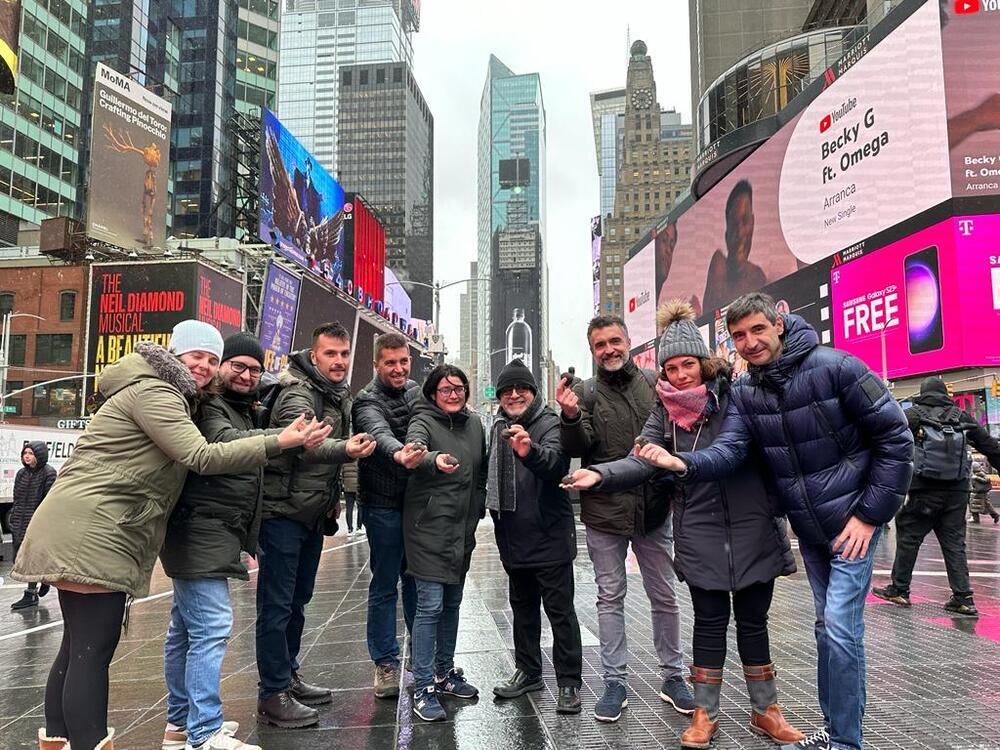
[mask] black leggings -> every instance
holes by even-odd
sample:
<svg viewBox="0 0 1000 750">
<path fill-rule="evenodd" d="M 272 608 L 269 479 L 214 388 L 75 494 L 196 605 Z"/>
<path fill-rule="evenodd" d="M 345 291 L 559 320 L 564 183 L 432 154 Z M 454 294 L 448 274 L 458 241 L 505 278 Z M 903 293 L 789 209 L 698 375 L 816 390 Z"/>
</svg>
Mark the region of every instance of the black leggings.
<svg viewBox="0 0 1000 750">
<path fill-rule="evenodd" d="M 738 650 L 743 664 L 757 666 L 771 663 L 767 623 L 774 585 L 773 580 L 765 583 L 758 583 L 734 592 L 702 589 L 689 585 L 695 614 L 693 637 L 694 666 L 712 669 L 723 669 L 727 648 L 727 631 L 730 618 L 730 596 L 736 621 Z"/>
<path fill-rule="evenodd" d="M 119 641 L 127 596 L 121 592 L 85 594 L 59 590 L 58 595 L 64 623 L 61 646 L 49 675 L 45 692 L 45 715 L 46 731 L 49 736 L 68 738 L 73 749 L 92 750 L 107 736 L 108 686 L 108 669 Z"/>
</svg>

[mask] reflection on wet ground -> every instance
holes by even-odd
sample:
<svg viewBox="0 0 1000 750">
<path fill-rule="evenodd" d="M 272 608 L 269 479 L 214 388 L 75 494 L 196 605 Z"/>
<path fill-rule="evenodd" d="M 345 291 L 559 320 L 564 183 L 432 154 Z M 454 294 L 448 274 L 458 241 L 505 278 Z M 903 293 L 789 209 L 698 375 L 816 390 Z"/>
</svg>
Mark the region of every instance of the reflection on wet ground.
<svg viewBox="0 0 1000 750">
<path fill-rule="evenodd" d="M 488 522 L 484 522 L 464 597 L 457 663 L 484 694 L 478 701 L 444 700 L 450 720 L 430 726 L 412 718 L 407 694 L 400 702 L 375 700 L 365 640 L 368 546 L 364 538 L 328 540 L 307 621 L 302 660 L 306 680 L 334 688 L 334 703 L 320 708 L 320 727 L 302 730 L 258 729 L 254 718 L 257 676 L 254 660 L 255 575 L 249 583 L 233 582 L 234 630 L 224 670 L 223 694 L 227 718 L 241 721 L 240 737 L 260 744 L 267 750 L 310 750 L 323 748 L 511 750 L 549 748 L 676 748 L 687 721 L 658 699 L 659 677 L 650 630 L 649 609 L 636 568 L 630 564 L 626 611 L 631 658 L 629 707 L 618 724 L 598 724 L 590 713 L 602 687 L 597 637 L 596 592 L 581 527 L 576 568 L 578 614 L 584 630 L 584 714 L 557 717 L 551 663 L 546 661 L 547 690 L 509 702 L 493 702 L 490 688 L 513 669 L 507 585 Z M 874 598 L 867 610 L 869 697 L 865 726 L 866 749 L 1000 749 L 1000 564 L 1000 525 L 969 526 L 969 556 L 980 619 L 949 618 L 941 607 L 950 594 L 937 541 L 929 537 L 918 562 L 912 609 L 903 610 Z M 8 606 L 20 596 L 21 588 L 9 578 L 0 593 L 0 745 L 1 749 L 37 747 L 36 732 L 42 721 L 43 685 L 62 634 L 56 596 L 48 595 L 37 609 L 12 614 Z M 159 748 L 165 718 L 165 690 L 162 677 L 162 646 L 170 608 L 169 581 L 158 573 L 149 599 L 136 604 L 112 669 L 111 722 L 119 731 L 118 750 Z M 790 721 L 807 731 L 821 724 L 815 697 L 812 599 L 803 573 L 779 582 L 771 612 L 771 647 L 779 670 L 781 702 Z M 732 628 L 718 749 L 773 747 L 748 731 L 748 707 Z M 894 538 L 891 532 L 877 553 L 876 582 L 887 580 Z M 685 586 L 681 585 L 683 637 L 688 656 L 692 616 Z M 0 576 L 10 568 L 0 561 Z M 547 629 L 542 643 L 552 643 Z"/>
</svg>

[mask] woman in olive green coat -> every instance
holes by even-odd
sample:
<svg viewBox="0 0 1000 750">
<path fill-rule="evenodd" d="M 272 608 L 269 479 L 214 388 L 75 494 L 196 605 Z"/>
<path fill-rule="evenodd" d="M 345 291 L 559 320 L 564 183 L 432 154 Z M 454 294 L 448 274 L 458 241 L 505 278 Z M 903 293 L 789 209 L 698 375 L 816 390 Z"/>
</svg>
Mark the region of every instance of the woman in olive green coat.
<svg viewBox="0 0 1000 750">
<path fill-rule="evenodd" d="M 253 437 L 225 443 L 208 444 L 190 419 L 200 391 L 211 383 L 217 372 L 223 346 L 221 335 L 212 326 L 196 321 L 184 321 L 174 328 L 170 353 L 152 343 L 139 343 L 134 351 L 103 371 L 98 384 L 100 406 L 53 487 L 32 518 L 12 574 L 22 581 L 47 583 L 57 588 L 64 622 L 63 642 L 48 679 L 45 697 L 46 730 L 38 730 L 42 750 L 61 750 L 70 744 L 78 750 L 113 750 L 113 730 L 107 727 L 108 667 L 118 644 L 127 598 L 147 596 L 152 570 L 166 531 L 166 524 L 189 469 L 205 474 L 251 470 L 284 450 L 324 439 L 329 430 L 301 419 L 279 435 Z"/>
</svg>

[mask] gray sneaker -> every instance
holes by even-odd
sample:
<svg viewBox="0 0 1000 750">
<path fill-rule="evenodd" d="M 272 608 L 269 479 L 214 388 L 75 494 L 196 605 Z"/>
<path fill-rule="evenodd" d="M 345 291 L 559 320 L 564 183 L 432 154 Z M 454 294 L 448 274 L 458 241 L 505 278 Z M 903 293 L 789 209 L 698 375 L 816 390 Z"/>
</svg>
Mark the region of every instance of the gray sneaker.
<svg viewBox="0 0 1000 750">
<path fill-rule="evenodd" d="M 619 683 L 606 683 L 604 694 L 595 704 L 594 715 L 596 720 L 609 723 L 615 722 L 620 719 L 622 711 L 628 704 L 625 686 Z"/>
<path fill-rule="evenodd" d="M 375 666 L 374 685 L 374 693 L 376 698 L 389 698 L 398 697 L 399 693 L 400 675 L 400 670 L 398 665 L 391 663 L 379 664 Z"/>
<path fill-rule="evenodd" d="M 672 705 L 677 712 L 685 715 L 689 715 L 693 714 L 696 707 L 694 699 L 684 679 L 680 676 L 676 676 L 665 679 L 661 687 L 659 695 L 662 700 Z"/>
</svg>

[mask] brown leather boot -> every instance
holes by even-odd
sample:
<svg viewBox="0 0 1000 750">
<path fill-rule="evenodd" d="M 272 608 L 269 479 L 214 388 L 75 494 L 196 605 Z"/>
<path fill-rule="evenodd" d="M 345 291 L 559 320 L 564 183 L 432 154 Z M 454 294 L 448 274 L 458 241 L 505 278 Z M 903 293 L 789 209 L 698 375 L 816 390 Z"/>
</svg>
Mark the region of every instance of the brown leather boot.
<svg viewBox="0 0 1000 750">
<path fill-rule="evenodd" d="M 792 744 L 805 738 L 804 734 L 789 724 L 783 715 L 781 708 L 777 703 L 776 670 L 773 664 L 756 666 L 744 665 L 744 673 L 753 709 L 751 713 L 750 730 L 758 734 L 764 736 L 779 744 Z"/>
<path fill-rule="evenodd" d="M 69 750 L 69 742 L 67 738 L 54 737 L 50 737 L 46 735 L 44 728 L 38 729 L 39 750 Z"/>
<path fill-rule="evenodd" d="M 718 715 L 723 671 L 719 669 L 710 669 L 691 666 L 691 679 L 696 707 L 689 726 L 682 735 L 681 740 L 682 748 L 693 748 L 699 750 L 704 750 L 710 747 L 712 739 L 719 729 Z"/>
</svg>

